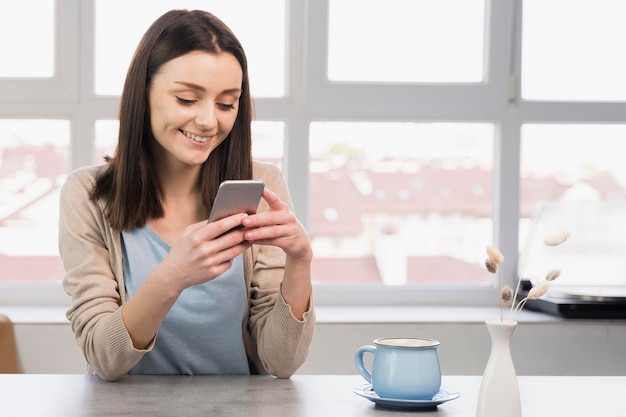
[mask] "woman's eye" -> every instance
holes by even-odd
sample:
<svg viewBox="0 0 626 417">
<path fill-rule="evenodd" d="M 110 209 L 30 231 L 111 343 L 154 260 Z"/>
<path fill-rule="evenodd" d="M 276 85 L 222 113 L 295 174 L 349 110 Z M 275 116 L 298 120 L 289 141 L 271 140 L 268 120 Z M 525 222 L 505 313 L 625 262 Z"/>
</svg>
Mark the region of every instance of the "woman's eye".
<svg viewBox="0 0 626 417">
<path fill-rule="evenodd" d="M 186 99 L 176 96 L 176 98 L 177 102 L 183 105 L 189 105 L 193 104 L 198 100 L 192 100 Z"/>
<path fill-rule="evenodd" d="M 231 110 L 235 108 L 234 104 L 230 104 L 220 103 L 217 105 L 223 110 Z"/>
</svg>

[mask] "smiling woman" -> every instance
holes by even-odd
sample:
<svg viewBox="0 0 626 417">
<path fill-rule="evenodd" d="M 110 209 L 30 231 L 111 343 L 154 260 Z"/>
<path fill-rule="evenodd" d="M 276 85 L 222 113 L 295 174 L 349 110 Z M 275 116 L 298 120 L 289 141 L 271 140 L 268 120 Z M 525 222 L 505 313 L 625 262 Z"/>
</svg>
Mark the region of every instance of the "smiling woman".
<svg viewBox="0 0 626 417">
<path fill-rule="evenodd" d="M 278 168 L 251 160 L 251 125 L 252 107 L 245 52 L 232 31 L 214 15 L 200 10 L 172 10 L 159 17 L 146 31 L 131 62 L 121 99 L 119 136 L 116 153 L 101 166 L 80 168 L 70 174 L 61 191 L 59 249 L 66 271 L 63 286 L 73 301 L 67 315 L 91 370 L 104 379 L 115 380 L 126 374 L 269 374 L 289 378 L 305 360 L 315 325 L 310 269 L 312 253 L 307 233 L 292 211 L 289 192 Z M 238 213 L 207 223 L 218 186 L 226 180 L 263 180 L 266 186 L 256 213 Z"/>
</svg>

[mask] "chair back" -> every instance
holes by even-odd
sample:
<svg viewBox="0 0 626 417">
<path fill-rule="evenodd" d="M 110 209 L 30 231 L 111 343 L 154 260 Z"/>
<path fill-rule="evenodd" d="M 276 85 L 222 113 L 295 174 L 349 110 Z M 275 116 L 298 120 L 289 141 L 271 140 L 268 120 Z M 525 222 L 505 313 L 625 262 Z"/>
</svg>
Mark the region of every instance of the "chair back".
<svg viewBox="0 0 626 417">
<path fill-rule="evenodd" d="M 0 374 L 8 374 L 19 373 L 18 368 L 17 350 L 13 323 L 6 315 L 0 314 Z"/>
</svg>

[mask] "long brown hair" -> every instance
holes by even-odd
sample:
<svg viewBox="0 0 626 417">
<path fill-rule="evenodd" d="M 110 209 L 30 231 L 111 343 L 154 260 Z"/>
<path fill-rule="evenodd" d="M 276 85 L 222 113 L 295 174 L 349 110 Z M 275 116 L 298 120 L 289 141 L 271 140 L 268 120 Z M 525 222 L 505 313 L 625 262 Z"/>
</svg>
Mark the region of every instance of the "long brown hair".
<svg viewBox="0 0 626 417">
<path fill-rule="evenodd" d="M 152 139 L 148 93 L 154 76 L 164 64 L 178 57 L 194 51 L 204 51 L 215 54 L 230 53 L 238 60 L 243 74 L 238 114 L 230 134 L 211 154 L 203 165 L 199 179 L 203 202 L 208 213 L 220 182 L 227 179 L 250 179 L 252 175 L 251 140 L 251 124 L 253 109 L 253 102 L 250 94 L 247 61 L 243 48 L 233 32 L 219 19 L 210 13 L 198 10 L 172 10 L 159 17 L 145 33 L 136 50 L 128 70 L 120 102 L 119 135 L 115 156 L 105 158 L 108 164 L 96 179 L 91 195 L 92 200 L 104 199 L 107 219 L 113 228 L 122 230 L 144 225 L 148 219 L 162 217 L 164 213 L 161 201 L 155 166 L 150 149 Z"/>
</svg>

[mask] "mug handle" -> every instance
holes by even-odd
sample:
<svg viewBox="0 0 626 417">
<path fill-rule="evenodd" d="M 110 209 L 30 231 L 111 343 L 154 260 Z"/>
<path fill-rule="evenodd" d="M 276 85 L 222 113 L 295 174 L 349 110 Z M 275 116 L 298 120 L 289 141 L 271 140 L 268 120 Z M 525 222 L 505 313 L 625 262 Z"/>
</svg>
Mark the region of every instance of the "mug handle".
<svg viewBox="0 0 626 417">
<path fill-rule="evenodd" d="M 371 372 L 365 367 L 363 360 L 364 354 L 368 352 L 375 355 L 376 350 L 376 346 L 367 345 L 361 347 L 355 352 L 354 359 L 356 367 L 359 372 L 363 377 L 365 379 L 371 384 L 372 378 Z"/>
</svg>

